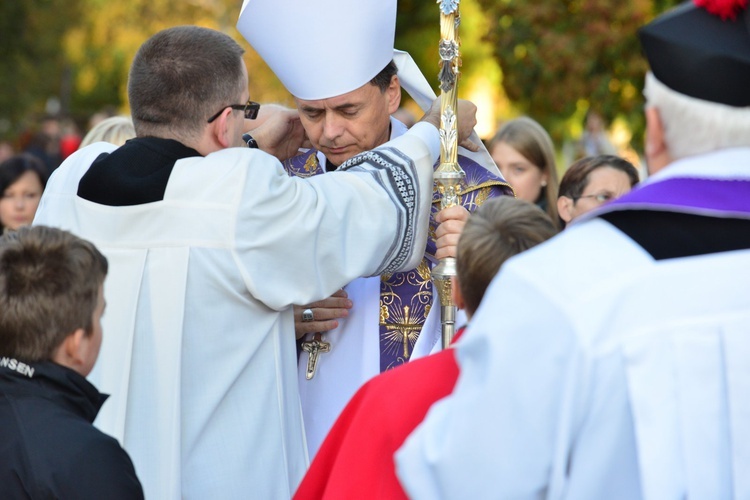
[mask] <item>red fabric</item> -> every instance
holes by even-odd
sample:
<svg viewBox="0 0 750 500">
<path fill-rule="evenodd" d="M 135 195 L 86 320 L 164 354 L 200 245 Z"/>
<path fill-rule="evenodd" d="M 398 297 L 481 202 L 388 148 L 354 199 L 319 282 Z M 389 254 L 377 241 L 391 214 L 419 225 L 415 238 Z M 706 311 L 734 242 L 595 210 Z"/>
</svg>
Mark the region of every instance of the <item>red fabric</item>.
<svg viewBox="0 0 750 500">
<path fill-rule="evenodd" d="M 63 136 L 60 140 L 60 145 L 59 143 L 61 159 L 65 159 L 78 149 L 83 139 L 79 136 L 70 134 L 69 135 Z"/>
<path fill-rule="evenodd" d="M 720 16 L 724 20 L 735 20 L 738 14 L 746 8 L 748 4 L 748 0 L 694 0 L 694 2 L 697 6 L 705 8 L 711 14 Z"/>
<path fill-rule="evenodd" d="M 356 498 L 361 499 L 407 499 L 396 477 L 393 456 L 416 426 L 421 423 L 432 404 L 452 393 L 459 372 L 452 348 L 411 362 L 373 378 L 356 393 L 347 405 L 329 433 L 294 496 L 295 500 Z"/>
</svg>

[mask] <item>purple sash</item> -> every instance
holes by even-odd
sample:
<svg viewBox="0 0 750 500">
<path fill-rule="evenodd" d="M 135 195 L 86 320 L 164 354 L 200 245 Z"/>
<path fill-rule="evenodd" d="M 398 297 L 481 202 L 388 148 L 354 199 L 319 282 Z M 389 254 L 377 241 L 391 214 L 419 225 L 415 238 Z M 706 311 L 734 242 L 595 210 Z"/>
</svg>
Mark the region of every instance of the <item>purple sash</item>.
<svg viewBox="0 0 750 500">
<path fill-rule="evenodd" d="M 433 294 L 431 280 L 431 269 L 436 249 L 435 239 L 436 223 L 433 218 L 439 211 L 439 194 L 435 191 L 433 195 L 428 239 L 425 257 L 417 268 L 403 272 L 381 276 L 379 309 L 380 367 L 381 372 L 394 368 L 408 361 L 433 303 Z M 513 191 L 506 182 L 469 158 L 459 156 L 459 163 L 466 174 L 465 186 L 461 194 L 461 204 L 471 212 L 489 198 L 504 195 L 513 196 Z M 317 150 L 311 150 L 282 163 L 290 176 L 307 177 L 323 173 L 316 155 Z"/>
<path fill-rule="evenodd" d="M 676 177 L 646 184 L 615 200 L 596 212 L 594 215 L 620 210 L 646 210 L 679 212 L 718 217 L 750 218 L 750 180 L 734 179 L 723 180 L 719 179 Z"/>
</svg>

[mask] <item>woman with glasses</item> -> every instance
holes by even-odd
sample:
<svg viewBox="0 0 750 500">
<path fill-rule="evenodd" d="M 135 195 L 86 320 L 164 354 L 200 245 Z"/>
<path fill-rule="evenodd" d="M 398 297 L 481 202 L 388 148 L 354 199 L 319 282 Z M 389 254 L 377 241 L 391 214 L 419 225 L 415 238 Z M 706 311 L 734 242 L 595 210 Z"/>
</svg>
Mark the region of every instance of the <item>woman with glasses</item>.
<svg viewBox="0 0 750 500">
<path fill-rule="evenodd" d="M 607 202 L 617 198 L 630 191 L 639 180 L 636 168 L 628 161 L 620 157 L 611 155 L 600 155 L 581 159 L 571 165 L 564 175 L 560 184 L 557 204 L 560 220 L 566 225 L 579 216 L 594 209 Z"/>
</svg>

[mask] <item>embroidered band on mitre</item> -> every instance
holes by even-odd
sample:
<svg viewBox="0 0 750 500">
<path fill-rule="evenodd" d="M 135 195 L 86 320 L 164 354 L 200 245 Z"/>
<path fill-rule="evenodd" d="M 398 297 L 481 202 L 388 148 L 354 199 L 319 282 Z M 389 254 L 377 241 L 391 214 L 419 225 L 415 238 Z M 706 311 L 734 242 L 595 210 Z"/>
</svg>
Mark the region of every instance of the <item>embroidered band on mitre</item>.
<svg viewBox="0 0 750 500">
<path fill-rule="evenodd" d="M 693 2 L 687 2 L 660 16 L 639 30 L 640 40 L 652 71 L 657 80 L 676 92 L 700 100 L 742 108 L 750 106 L 750 11 L 747 0 L 697 0 Z"/>
</svg>

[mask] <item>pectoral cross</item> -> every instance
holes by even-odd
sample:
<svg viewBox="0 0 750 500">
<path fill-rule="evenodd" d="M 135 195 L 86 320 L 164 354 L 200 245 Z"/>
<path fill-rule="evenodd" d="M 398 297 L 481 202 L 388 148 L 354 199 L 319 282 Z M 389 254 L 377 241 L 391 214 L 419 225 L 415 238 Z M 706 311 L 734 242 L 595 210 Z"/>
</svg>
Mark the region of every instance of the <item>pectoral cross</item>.
<svg viewBox="0 0 750 500">
<path fill-rule="evenodd" d="M 306 379 L 309 380 L 313 378 L 316 370 L 318 359 L 318 354 L 330 352 L 331 348 L 330 343 L 323 341 L 321 333 L 315 333 L 313 339 L 309 341 L 305 341 L 301 343 L 302 350 L 308 353 L 308 358 L 306 374 Z"/>
</svg>

